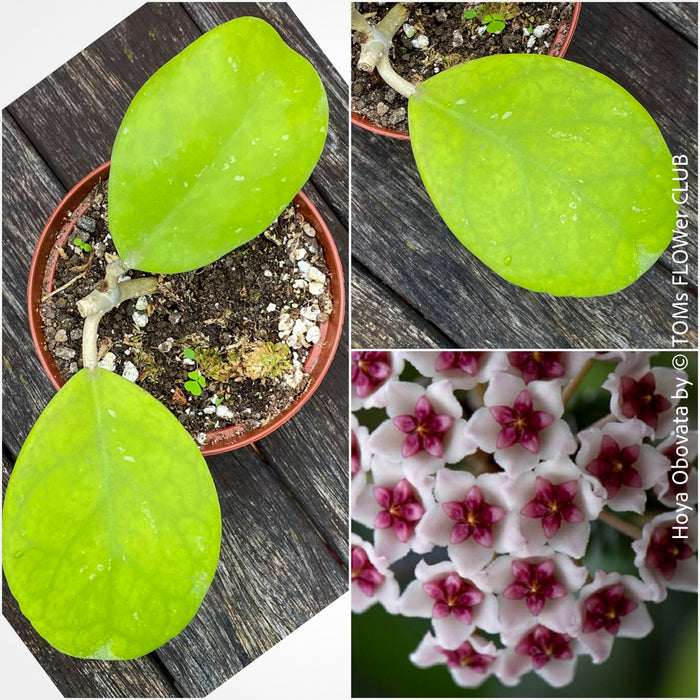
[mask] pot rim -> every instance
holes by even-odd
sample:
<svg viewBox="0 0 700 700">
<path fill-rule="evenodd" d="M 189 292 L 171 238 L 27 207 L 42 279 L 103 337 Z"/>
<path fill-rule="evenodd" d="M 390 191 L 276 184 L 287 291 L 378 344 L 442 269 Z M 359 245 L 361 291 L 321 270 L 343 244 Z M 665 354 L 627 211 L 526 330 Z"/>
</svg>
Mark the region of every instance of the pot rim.
<svg viewBox="0 0 700 700">
<path fill-rule="evenodd" d="M 333 311 L 327 323 L 321 325 L 322 339 L 311 349 L 304 368 L 310 375 L 310 381 L 304 392 L 289 406 L 264 425 L 250 431 L 236 433 L 232 427 L 207 433 L 207 439 L 204 445 L 195 440 L 203 456 L 219 454 L 248 445 L 270 434 L 297 413 L 317 389 L 331 365 L 341 338 L 345 313 L 345 288 L 342 261 L 329 229 L 317 209 L 305 193 L 300 191 L 293 200 L 316 231 L 318 240 L 323 246 L 330 279 L 330 292 L 333 303 Z M 30 267 L 27 289 L 28 319 L 35 350 L 44 371 L 57 391 L 66 381 L 47 348 L 40 311 L 42 297 L 47 283 L 47 270 L 54 266 L 57 252 L 52 253 L 56 240 L 61 236 L 68 238 L 78 218 L 87 207 L 81 208 L 83 201 L 98 182 L 108 177 L 111 161 L 107 161 L 82 178 L 63 198 L 47 221 L 36 244 Z"/>
<path fill-rule="evenodd" d="M 575 2 L 571 22 L 567 25 L 560 26 L 550 48 L 548 54 L 556 57 L 563 58 L 570 45 L 582 8 L 582 2 Z M 356 125 L 370 132 L 399 140 L 410 140 L 410 134 L 397 131 L 393 129 L 376 124 L 363 115 L 351 110 L 351 122 Z M 566 35 L 561 39 L 561 34 L 566 31 Z"/>
</svg>

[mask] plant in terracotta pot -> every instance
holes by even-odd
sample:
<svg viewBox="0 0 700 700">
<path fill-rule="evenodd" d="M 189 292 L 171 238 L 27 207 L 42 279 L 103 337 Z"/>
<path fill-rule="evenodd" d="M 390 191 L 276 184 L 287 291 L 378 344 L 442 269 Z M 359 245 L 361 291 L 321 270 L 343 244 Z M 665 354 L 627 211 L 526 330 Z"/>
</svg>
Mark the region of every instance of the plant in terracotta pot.
<svg viewBox="0 0 700 700">
<path fill-rule="evenodd" d="M 562 296 L 596 296 L 614 293 L 633 283 L 654 263 L 669 244 L 675 224 L 676 207 L 672 199 L 673 163 L 669 149 L 652 117 L 627 91 L 600 73 L 571 62 L 544 55 L 514 54 L 489 56 L 453 66 L 416 85 L 395 74 L 390 59 L 391 36 L 374 30 L 358 11 L 353 12 L 353 28 L 372 39 L 364 42 L 359 61 L 375 67 L 391 87 L 408 98 L 408 115 L 413 153 L 425 187 L 442 218 L 460 241 L 485 264 L 508 281 L 531 290 Z M 401 2 L 392 11 L 399 13 Z"/>
<path fill-rule="evenodd" d="M 215 487 L 197 444 L 165 406 L 127 379 L 99 366 L 99 321 L 126 300 L 137 299 L 141 314 L 154 291 L 167 287 L 165 274 L 185 273 L 212 265 L 216 260 L 273 227 L 314 168 L 324 145 L 328 116 L 326 96 L 318 74 L 305 59 L 285 45 L 269 24 L 246 16 L 209 31 L 156 72 L 134 98 L 122 122 L 113 149 L 108 192 L 95 191 L 91 203 L 108 195 L 108 224 L 117 255 L 102 251 L 105 276 L 78 304 L 82 317 L 82 368 L 68 380 L 39 417 L 17 459 L 7 490 L 3 513 L 3 566 L 11 589 L 27 618 L 43 637 L 62 652 L 83 658 L 130 659 L 152 651 L 179 633 L 196 613 L 216 571 L 221 534 L 221 519 Z M 289 359 L 279 347 L 261 345 L 256 354 L 227 359 L 270 379 L 283 372 Z M 184 377 L 206 386 L 204 351 L 182 345 Z M 103 241 L 87 242 L 76 227 L 65 242 L 89 258 Z M 221 289 L 221 296 L 242 294 L 240 289 Z"/>
</svg>

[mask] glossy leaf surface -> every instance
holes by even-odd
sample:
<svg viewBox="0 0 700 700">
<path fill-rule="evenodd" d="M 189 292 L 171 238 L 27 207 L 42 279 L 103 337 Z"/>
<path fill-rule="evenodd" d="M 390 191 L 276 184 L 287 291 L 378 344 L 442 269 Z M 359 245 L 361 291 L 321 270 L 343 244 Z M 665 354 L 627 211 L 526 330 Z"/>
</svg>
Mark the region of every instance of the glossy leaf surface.
<svg viewBox="0 0 700 700">
<path fill-rule="evenodd" d="M 656 261 L 671 240 L 675 222 L 671 155 L 656 124 L 640 104 L 620 86 L 598 72 L 568 61 L 540 55 L 508 55 L 483 58 L 452 68 L 425 81 L 409 102 L 409 123 L 414 155 L 427 190 L 443 219 L 462 243 L 489 267 L 508 280 L 529 289 L 558 295 L 591 296 L 613 293 L 632 283 Z"/>
<path fill-rule="evenodd" d="M 217 496 L 207 465 L 190 436 L 166 408 L 140 388 L 107 370 L 82 370 L 70 379 L 43 411 L 21 450 L 8 485 L 3 514 L 3 563 L 10 588 L 23 612 L 39 633 L 59 650 L 74 656 L 107 659 L 133 658 L 151 652 L 181 631 L 195 614 L 213 578 L 218 559 L 221 533 L 221 518 Z"/>
<path fill-rule="evenodd" d="M 109 186 L 109 219 L 116 248 L 129 267 L 156 273 L 176 273 L 203 267 L 262 232 L 283 210 L 306 182 L 321 154 L 327 132 L 328 105 L 321 79 L 308 61 L 287 46 L 272 27 L 261 19 L 243 17 L 228 22 L 206 33 L 156 72 L 135 96 L 120 127 L 113 149 Z"/>
</svg>

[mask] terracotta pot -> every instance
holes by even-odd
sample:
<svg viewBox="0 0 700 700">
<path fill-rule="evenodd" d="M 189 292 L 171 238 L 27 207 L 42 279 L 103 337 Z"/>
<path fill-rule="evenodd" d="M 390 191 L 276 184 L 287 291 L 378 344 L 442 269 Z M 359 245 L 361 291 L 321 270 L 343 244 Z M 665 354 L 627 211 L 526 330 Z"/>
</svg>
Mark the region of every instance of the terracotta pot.
<svg viewBox="0 0 700 700">
<path fill-rule="evenodd" d="M 574 6 L 572 18 L 569 25 L 561 25 L 550 48 L 549 55 L 563 58 L 571 42 L 574 31 L 578 21 L 583 2 L 575 2 Z M 373 133 L 387 136 L 393 138 L 403 140 L 410 140 L 410 135 L 387 127 L 380 126 L 363 116 L 351 110 L 351 117 L 352 123 Z"/>
<path fill-rule="evenodd" d="M 292 417 L 304 404 L 318 387 L 331 364 L 341 337 L 345 308 L 344 279 L 340 257 L 329 230 L 317 210 L 305 194 L 301 191 L 294 199 L 301 213 L 314 228 L 323 247 L 329 272 L 330 290 L 333 301 L 333 311 L 328 322 L 320 325 L 322 337 L 310 352 L 305 364 L 305 370 L 310 376 L 310 382 L 305 392 L 290 406 L 260 428 L 238 434 L 231 428 L 208 433 L 205 443 L 199 447 L 203 455 L 213 455 L 242 447 L 268 435 Z M 48 220 L 37 243 L 30 269 L 28 285 L 28 309 L 31 333 L 40 362 L 54 386 L 59 389 L 66 381 L 48 350 L 40 310 L 42 296 L 52 290 L 58 255 L 56 248 L 67 243 L 77 220 L 89 207 L 85 199 L 97 183 L 108 178 L 110 162 L 106 162 L 80 181 L 64 198 Z"/>
</svg>

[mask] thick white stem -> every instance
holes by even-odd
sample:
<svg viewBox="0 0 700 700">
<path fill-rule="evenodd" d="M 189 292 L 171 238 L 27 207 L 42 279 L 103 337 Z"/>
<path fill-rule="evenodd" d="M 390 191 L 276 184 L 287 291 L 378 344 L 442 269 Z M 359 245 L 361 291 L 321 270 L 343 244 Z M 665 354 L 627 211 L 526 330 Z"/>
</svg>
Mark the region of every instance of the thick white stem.
<svg viewBox="0 0 700 700">
<path fill-rule="evenodd" d="M 407 98 L 410 98 L 416 91 L 416 86 L 403 78 L 395 72 L 386 55 L 382 54 L 376 66 L 379 73 L 383 80 L 393 89 Z"/>
<path fill-rule="evenodd" d="M 84 323 L 82 339 L 82 348 L 83 366 L 90 370 L 96 368 L 98 363 L 97 344 L 97 332 L 99 323 L 105 312 L 97 312 L 86 316 Z"/>
<path fill-rule="evenodd" d="M 390 48 L 393 37 L 408 17 L 409 11 L 403 3 L 396 3 L 376 26 L 372 27 L 353 6 L 353 28 L 365 34 L 366 38 L 361 44 L 361 50 L 357 68 L 369 73 L 377 67 L 382 56 L 387 56 Z"/>
</svg>

